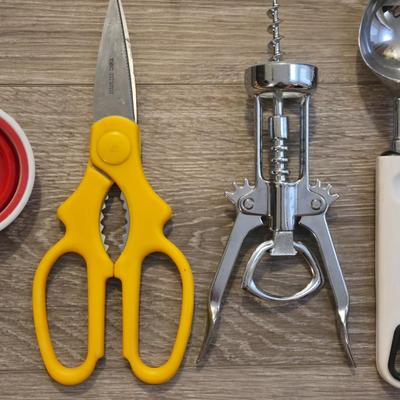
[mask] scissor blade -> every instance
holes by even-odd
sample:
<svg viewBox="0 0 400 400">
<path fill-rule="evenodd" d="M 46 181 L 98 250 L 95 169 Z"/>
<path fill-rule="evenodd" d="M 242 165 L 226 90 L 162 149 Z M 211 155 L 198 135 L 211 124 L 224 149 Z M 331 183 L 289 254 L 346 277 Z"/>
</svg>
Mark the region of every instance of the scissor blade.
<svg viewBox="0 0 400 400">
<path fill-rule="evenodd" d="M 94 122 L 108 116 L 122 116 L 137 122 L 137 109 L 135 79 L 133 69 L 133 61 L 130 42 L 129 35 L 121 1 L 119 0 L 110 0 L 107 14 L 103 30 L 97 65 L 94 95 Z"/>
</svg>

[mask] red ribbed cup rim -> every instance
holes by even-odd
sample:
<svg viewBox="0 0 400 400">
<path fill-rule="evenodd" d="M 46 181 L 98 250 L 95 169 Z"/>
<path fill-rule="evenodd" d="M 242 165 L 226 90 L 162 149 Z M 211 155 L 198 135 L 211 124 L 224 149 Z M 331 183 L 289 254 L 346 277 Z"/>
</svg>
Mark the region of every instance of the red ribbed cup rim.
<svg viewBox="0 0 400 400">
<path fill-rule="evenodd" d="M 0 230 L 3 229 L 17 217 L 24 207 L 32 191 L 34 176 L 34 163 L 32 151 L 28 140 L 19 125 L 9 116 L 0 110 L 0 214 Z"/>
<path fill-rule="evenodd" d="M 20 171 L 20 166 L 18 155 L 14 146 L 5 132 L 0 128 L 0 212 L 4 210 L 10 202 L 14 195 L 18 186 Z"/>
</svg>

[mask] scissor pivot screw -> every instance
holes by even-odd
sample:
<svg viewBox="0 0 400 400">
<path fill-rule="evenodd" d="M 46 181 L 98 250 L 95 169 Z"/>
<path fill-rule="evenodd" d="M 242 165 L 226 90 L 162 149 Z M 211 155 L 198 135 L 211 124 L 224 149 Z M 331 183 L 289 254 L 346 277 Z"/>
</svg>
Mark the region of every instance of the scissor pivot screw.
<svg viewBox="0 0 400 400">
<path fill-rule="evenodd" d="M 244 209 L 248 210 L 252 210 L 254 208 L 254 204 L 255 204 L 253 199 L 251 198 L 246 198 L 248 199 L 244 200 L 243 205 Z"/>
<path fill-rule="evenodd" d="M 115 165 L 121 164 L 127 160 L 131 152 L 131 145 L 129 140 L 126 135 L 120 132 L 114 131 L 116 132 L 109 132 L 103 135 L 99 141 L 97 148 L 98 154 L 103 161 L 108 164 Z"/>
<path fill-rule="evenodd" d="M 313 210 L 317 211 L 321 209 L 322 205 L 322 201 L 319 199 L 313 199 L 311 203 L 311 206 Z"/>
</svg>

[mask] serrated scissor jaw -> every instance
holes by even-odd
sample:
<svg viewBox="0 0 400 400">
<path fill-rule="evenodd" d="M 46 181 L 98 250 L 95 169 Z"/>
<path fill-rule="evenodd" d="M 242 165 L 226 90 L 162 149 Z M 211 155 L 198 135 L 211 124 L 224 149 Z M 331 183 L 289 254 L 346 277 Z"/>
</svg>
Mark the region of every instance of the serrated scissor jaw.
<svg viewBox="0 0 400 400">
<path fill-rule="evenodd" d="M 123 240 L 121 244 L 119 246 L 121 253 L 124 249 L 128 240 L 130 227 L 130 217 L 129 210 L 125 197 L 123 193 L 121 193 L 120 198 L 123 208 L 125 212 L 125 219 L 124 232 L 122 240 Z"/>
<path fill-rule="evenodd" d="M 129 234 L 130 224 L 130 217 L 127 202 L 122 192 L 119 198 L 122 204 L 124 212 L 125 219 L 124 232 L 122 236 L 122 241 L 118 247 L 121 252 L 125 249 Z M 105 199 L 101 210 L 99 223 L 100 229 L 100 233 L 103 244 L 107 253 L 109 251 L 110 247 L 107 241 L 107 237 L 105 233 L 106 225 L 106 217 L 105 213 L 108 209 L 110 200 L 109 194 Z"/>
<path fill-rule="evenodd" d="M 106 248 L 105 249 L 107 253 L 109 249 L 109 245 L 106 242 L 106 236 L 104 232 L 105 230 L 105 226 L 104 222 L 105 218 L 105 214 L 104 213 L 108 206 L 109 196 L 106 196 L 101 210 L 99 224 L 100 229 L 100 233 L 104 248 Z"/>
</svg>

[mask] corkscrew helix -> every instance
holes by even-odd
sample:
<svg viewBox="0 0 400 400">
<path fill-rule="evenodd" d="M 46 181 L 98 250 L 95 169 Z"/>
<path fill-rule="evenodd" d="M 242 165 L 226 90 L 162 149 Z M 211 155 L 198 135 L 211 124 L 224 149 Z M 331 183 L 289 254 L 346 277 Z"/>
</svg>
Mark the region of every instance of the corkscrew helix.
<svg viewBox="0 0 400 400">
<path fill-rule="evenodd" d="M 282 38 L 280 34 L 280 26 L 279 9 L 279 5 L 277 0 L 273 0 L 272 7 L 268 10 L 267 15 L 273 20 L 268 30 L 273 36 L 273 39 L 269 42 L 268 47 L 268 51 L 272 51 L 273 53 L 270 61 L 276 62 L 280 62 L 282 56 L 280 43 Z"/>
<path fill-rule="evenodd" d="M 236 206 L 237 217 L 210 290 L 208 302 L 208 316 L 206 332 L 198 362 L 204 357 L 213 335 L 220 313 L 222 299 L 244 240 L 252 230 L 261 227 L 267 228 L 272 234 L 272 239 L 260 244 L 249 259 L 242 282 L 242 288 L 261 299 L 282 302 L 299 300 L 317 291 L 324 284 L 324 277 L 317 259 L 310 249 L 300 242 L 295 240 L 295 231 L 300 226 L 307 228 L 316 238 L 324 268 L 332 289 L 335 301 L 338 326 L 342 344 L 352 365 L 355 365 L 351 349 L 347 325 L 350 299 L 326 219 L 326 214 L 330 206 L 339 196 L 331 193 L 332 185 L 324 185 L 318 180 L 314 186 L 309 183 L 309 119 L 311 94 L 316 89 L 318 70 L 314 65 L 286 63 L 282 62 L 279 8 L 277 0 L 273 0 L 273 4 L 268 13 L 272 20 L 270 28 L 273 38 L 268 47 L 273 54 L 270 62 L 249 68 L 245 74 L 246 87 L 249 94 L 255 96 L 256 126 L 256 170 L 254 187 L 246 178 L 243 186 L 234 184 L 235 189 L 234 193 L 226 193 L 227 198 Z M 310 269 L 311 279 L 308 285 L 302 290 L 290 296 L 281 296 L 270 293 L 258 286 L 254 278 L 255 271 L 266 254 L 273 256 L 294 256 L 301 254 L 305 259 Z M 300 176 L 295 182 L 290 181 L 289 162 L 289 119 L 285 114 L 285 103 L 288 100 L 298 101 L 300 111 Z M 263 152 L 263 140 L 265 104 L 268 99 L 272 100 L 273 112 L 269 118 L 268 127 L 271 150 L 270 159 L 270 180 L 264 179 Z"/>
</svg>

